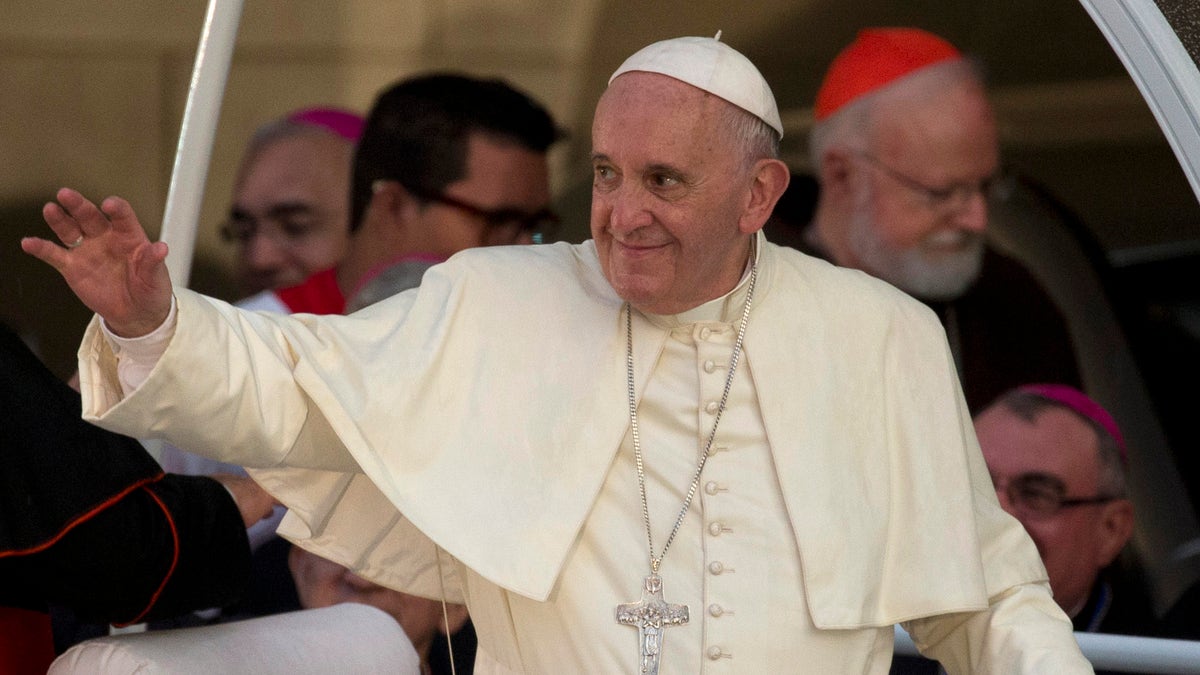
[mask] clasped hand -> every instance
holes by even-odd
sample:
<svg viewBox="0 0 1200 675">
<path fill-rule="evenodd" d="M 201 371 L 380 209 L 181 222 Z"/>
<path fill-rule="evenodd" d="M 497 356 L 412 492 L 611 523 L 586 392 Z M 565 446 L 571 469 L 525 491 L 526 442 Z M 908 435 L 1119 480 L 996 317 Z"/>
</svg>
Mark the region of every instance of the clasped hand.
<svg viewBox="0 0 1200 675">
<path fill-rule="evenodd" d="M 148 334 L 164 322 L 170 311 L 172 288 L 165 260 L 169 248 L 162 242 L 151 242 L 128 202 L 118 197 L 108 197 L 98 207 L 75 190 L 64 188 L 56 192 L 56 202 L 47 203 L 43 209 L 43 217 L 61 244 L 35 237 L 25 237 L 20 242 L 23 250 L 53 267 L 61 274 L 77 297 L 90 309 L 104 319 L 109 330 L 123 337 L 135 337 Z"/>
</svg>

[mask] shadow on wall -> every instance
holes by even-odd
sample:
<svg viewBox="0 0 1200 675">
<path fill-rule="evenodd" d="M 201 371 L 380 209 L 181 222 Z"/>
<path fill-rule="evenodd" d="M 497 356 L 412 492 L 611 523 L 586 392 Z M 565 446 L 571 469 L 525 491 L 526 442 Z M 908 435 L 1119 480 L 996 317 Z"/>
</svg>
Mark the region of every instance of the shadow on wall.
<svg viewBox="0 0 1200 675">
<path fill-rule="evenodd" d="M 14 328 L 56 375 L 65 379 L 76 371 L 76 355 L 81 336 L 91 316 L 90 311 L 78 301 L 58 273 L 48 266 L 24 253 L 18 244 L 23 236 L 53 236 L 40 215 L 44 200 L 29 198 L 0 203 L 0 285 L 0 318 Z M 191 286 L 201 292 L 224 299 L 236 299 L 238 295 L 235 284 L 219 263 L 198 258 L 194 263 Z"/>
<path fill-rule="evenodd" d="M 56 375 L 65 379 L 76 370 L 75 357 L 81 335 L 91 314 L 75 297 L 57 272 L 48 266 L 24 253 L 20 247 L 20 239 L 25 236 L 53 236 L 40 215 L 44 201 L 28 198 L 0 204 L 0 270 L 4 270 L 0 277 L 0 317 L 15 329 Z"/>
</svg>

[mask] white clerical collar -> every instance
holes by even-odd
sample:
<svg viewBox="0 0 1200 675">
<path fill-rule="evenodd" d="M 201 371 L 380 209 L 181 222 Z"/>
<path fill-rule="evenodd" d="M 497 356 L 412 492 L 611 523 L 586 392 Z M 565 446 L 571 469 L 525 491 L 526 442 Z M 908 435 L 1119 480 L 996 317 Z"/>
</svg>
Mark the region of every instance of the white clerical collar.
<svg viewBox="0 0 1200 675">
<path fill-rule="evenodd" d="M 726 294 L 708 301 L 692 309 L 674 315 L 662 315 L 643 313 L 652 323 L 660 327 L 670 329 L 678 326 L 706 322 L 736 323 L 739 319 L 744 305 L 749 283 L 750 272 L 754 264 L 758 264 L 763 246 L 763 235 L 760 229 L 752 240 L 752 252 L 738 284 Z"/>
</svg>

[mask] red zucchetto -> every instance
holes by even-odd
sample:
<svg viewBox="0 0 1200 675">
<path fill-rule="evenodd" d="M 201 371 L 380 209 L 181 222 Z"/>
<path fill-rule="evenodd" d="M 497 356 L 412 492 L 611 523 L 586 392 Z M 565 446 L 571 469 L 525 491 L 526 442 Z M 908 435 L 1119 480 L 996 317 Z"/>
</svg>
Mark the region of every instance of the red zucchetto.
<svg viewBox="0 0 1200 675">
<path fill-rule="evenodd" d="M 946 40 L 924 30 L 913 28 L 868 28 L 860 31 L 854 41 L 840 52 L 828 69 L 816 97 L 815 120 L 822 121 L 851 101 L 927 66 L 962 57 L 961 52 Z"/>
</svg>

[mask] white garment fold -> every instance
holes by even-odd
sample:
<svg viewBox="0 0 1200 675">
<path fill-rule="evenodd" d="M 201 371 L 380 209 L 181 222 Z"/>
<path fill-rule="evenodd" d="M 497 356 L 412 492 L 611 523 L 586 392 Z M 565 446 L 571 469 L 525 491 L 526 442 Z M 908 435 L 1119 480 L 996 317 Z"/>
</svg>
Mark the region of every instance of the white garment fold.
<svg viewBox="0 0 1200 675">
<path fill-rule="evenodd" d="M 226 461 L 263 468 L 253 475 L 292 509 L 280 532 L 389 586 L 435 595 L 429 555 L 406 546 L 420 531 L 454 556 L 455 583 L 475 617 L 483 659 L 494 670 L 604 669 L 594 652 L 571 644 L 551 646 L 554 630 L 537 619 L 574 580 L 562 579 L 628 431 L 620 302 L 602 276 L 593 246 L 589 243 L 467 251 L 428 272 L 419 292 L 406 292 L 348 317 L 279 317 L 242 313 L 218 302 L 178 289 L 178 325 L 167 349 L 144 383 L 123 401 L 112 350 L 93 324 L 81 350 L 86 417 L 124 433 L 158 436 Z M 865 631 L 874 636 L 823 673 L 869 664 L 868 672 L 885 672 L 892 635 L 877 639 L 878 629 L 903 621 L 923 649 L 958 666 L 1001 672 L 1090 671 L 1071 638 L 1070 625 L 1051 600 L 1037 553 L 1018 523 L 1000 510 L 977 447 L 942 329 L 929 310 L 879 281 L 763 242 L 759 285 L 745 344 L 746 372 L 756 397 L 782 503 L 798 555 L 807 618 L 815 631 Z M 639 315 L 635 317 L 635 380 L 644 392 L 669 330 Z M 610 663 L 628 664 L 634 637 L 598 638 Z M 783 625 L 758 639 L 784 643 L 802 660 L 806 638 Z M 633 579 L 625 597 L 595 597 L 598 612 L 635 598 L 642 569 L 613 571 Z M 612 542 L 640 557 L 645 540 Z M 640 526 L 640 506 L 630 498 L 626 520 Z"/>
</svg>

